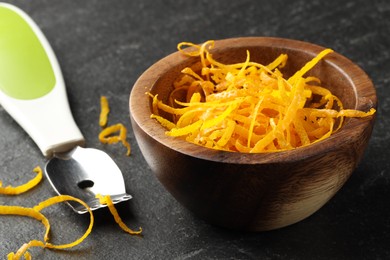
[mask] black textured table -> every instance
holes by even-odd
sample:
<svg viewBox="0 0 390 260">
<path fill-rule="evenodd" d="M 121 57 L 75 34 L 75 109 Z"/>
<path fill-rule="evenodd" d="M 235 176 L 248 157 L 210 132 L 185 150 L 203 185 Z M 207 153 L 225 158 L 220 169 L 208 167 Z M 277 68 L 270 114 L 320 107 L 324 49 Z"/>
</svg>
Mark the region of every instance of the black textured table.
<svg viewBox="0 0 390 260">
<path fill-rule="evenodd" d="M 133 196 L 132 200 L 118 205 L 118 209 L 125 223 L 135 229 L 140 226 L 144 229 L 143 237 L 131 236 L 121 231 L 106 209 L 95 212 L 96 223 L 90 236 L 80 245 L 70 250 L 63 251 L 32 249 L 33 259 L 390 259 L 390 249 L 390 110 L 390 2 L 386 0 L 356 1 L 303 1 L 262 0 L 218 1 L 158 1 L 150 0 L 124 1 L 85 1 L 36 0 L 32 1 L 7 1 L 20 7 L 30 15 L 40 27 L 53 47 L 63 71 L 71 107 L 76 121 L 87 140 L 87 145 L 101 149 L 112 155 L 123 172 L 127 190 Z M 334 49 L 359 64 L 372 79 L 377 89 L 379 104 L 377 119 L 372 138 L 362 161 L 350 179 L 334 198 L 316 213 L 303 221 L 283 229 L 261 233 L 250 233 L 228 230 L 209 225 L 196 217 L 180 205 L 164 189 L 148 167 L 139 150 L 130 126 L 128 105 L 129 95 L 133 84 L 143 71 L 160 58 L 176 50 L 176 44 L 181 41 L 202 42 L 209 39 L 220 39 L 239 36 L 275 36 L 307 41 Z M 45 160 L 35 144 L 0 106 L 0 179 L 5 184 L 26 182 L 35 166 L 44 166 Z M 0 216 L 0 258 L 4 259 L 8 252 L 17 250 L 23 243 L 33 239 L 41 239 L 44 228 L 38 221 L 23 217 Z M 44 211 L 52 222 L 52 243 L 71 242 L 83 233 L 89 222 L 88 216 L 75 214 L 67 205 L 58 205 Z M 98 123 L 100 95 L 107 95 L 111 106 L 110 123 L 123 122 L 128 128 L 128 139 L 132 146 L 132 155 L 126 158 L 124 149 L 121 145 L 105 146 L 96 139 L 100 130 Z M 28 193 L 14 197 L 0 196 L 0 204 L 31 206 L 55 194 L 46 179 L 40 185 Z"/>
</svg>

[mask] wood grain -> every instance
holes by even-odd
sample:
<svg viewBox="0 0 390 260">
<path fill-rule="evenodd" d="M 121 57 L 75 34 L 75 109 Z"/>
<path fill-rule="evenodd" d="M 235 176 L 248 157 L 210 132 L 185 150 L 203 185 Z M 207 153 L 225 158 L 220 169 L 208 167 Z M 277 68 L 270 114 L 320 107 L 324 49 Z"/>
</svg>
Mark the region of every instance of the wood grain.
<svg viewBox="0 0 390 260">
<path fill-rule="evenodd" d="M 180 203 L 200 217 L 214 224 L 234 229 L 257 231 L 271 230 L 295 223 L 311 215 L 329 201 L 348 179 L 360 161 L 371 134 L 375 117 L 346 120 L 341 130 L 322 142 L 305 147 L 283 152 L 262 154 L 247 154 L 212 150 L 189 143 L 179 138 L 165 136 L 165 129 L 154 120 L 150 119 L 151 103 L 145 92 L 149 91 L 158 95 L 162 100 L 167 100 L 172 89 L 172 82 L 179 76 L 182 69 L 188 66 L 196 66 L 198 59 L 185 57 L 179 53 L 173 53 L 154 64 L 142 74 L 133 87 L 130 97 L 130 113 L 133 130 L 142 153 L 152 170 L 164 186 Z M 310 43 L 285 39 L 261 37 L 228 39 L 216 41 L 215 47 L 212 52 L 215 59 L 225 63 L 241 62 L 245 60 L 246 50 L 250 51 L 252 60 L 265 64 L 273 60 L 281 53 L 286 53 L 289 57 L 287 65 L 283 70 L 284 75 L 290 76 L 324 48 Z M 338 53 L 331 53 L 309 73 L 320 78 L 323 86 L 327 87 L 342 100 L 346 108 L 366 110 L 377 105 L 376 91 L 369 77 L 354 63 Z"/>
</svg>

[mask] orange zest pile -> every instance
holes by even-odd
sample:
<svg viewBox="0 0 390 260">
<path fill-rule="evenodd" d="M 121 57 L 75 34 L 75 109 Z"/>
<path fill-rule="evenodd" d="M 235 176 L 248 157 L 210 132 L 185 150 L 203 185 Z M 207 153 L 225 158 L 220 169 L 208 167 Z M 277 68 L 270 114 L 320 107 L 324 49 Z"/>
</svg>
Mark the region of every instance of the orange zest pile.
<svg viewBox="0 0 390 260">
<path fill-rule="evenodd" d="M 327 89 L 321 86 L 320 78 L 303 76 L 328 54 L 334 52 L 330 49 L 325 49 L 289 78 L 285 79 L 280 69 L 284 67 L 288 58 L 287 54 L 282 54 L 269 64 L 265 65 L 251 61 L 249 50 L 245 62 L 234 64 L 223 64 L 213 59 L 210 51 L 214 45 L 214 41 L 208 41 L 201 45 L 185 42 L 179 43 L 178 48 L 184 55 L 199 57 L 201 65 L 199 71 L 188 67 L 182 70 L 182 76 L 175 81 L 168 105 L 158 99 L 158 95 L 147 93 L 152 99 L 152 117 L 169 130 L 165 134 L 174 137 L 182 137 L 190 142 L 210 148 L 236 152 L 255 153 L 281 151 L 309 145 L 322 140 L 328 137 L 342 126 L 344 117 L 365 117 L 376 113 L 374 108 L 367 112 L 345 109 L 341 101 Z M 171 114 L 174 118 L 168 121 L 160 112 Z M 185 47 L 192 47 L 190 52 Z"/>
<path fill-rule="evenodd" d="M 125 126 L 123 124 L 119 123 L 114 125 L 108 126 L 107 127 L 108 115 L 110 111 L 109 106 L 109 104 L 107 99 L 104 95 L 103 97 L 102 95 L 100 105 L 101 103 L 101 112 L 99 118 L 99 124 L 103 129 L 99 134 L 99 141 L 105 144 L 114 144 L 120 142 L 127 148 L 127 156 L 129 156 L 131 152 L 131 147 L 127 140 L 126 139 L 127 134 L 127 130 Z"/>
</svg>

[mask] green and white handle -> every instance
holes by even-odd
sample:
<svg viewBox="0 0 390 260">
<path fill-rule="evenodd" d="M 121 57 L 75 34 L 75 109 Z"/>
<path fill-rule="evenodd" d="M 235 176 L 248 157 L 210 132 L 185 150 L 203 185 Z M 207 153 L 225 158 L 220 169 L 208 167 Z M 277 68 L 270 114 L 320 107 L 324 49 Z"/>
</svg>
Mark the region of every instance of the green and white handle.
<svg viewBox="0 0 390 260">
<path fill-rule="evenodd" d="M 49 43 L 39 28 L 27 14 L 18 8 L 10 4 L 0 3 L 0 104 L 31 137 L 45 156 L 50 157 L 55 153 L 65 152 L 78 145 L 84 145 L 84 138 L 74 120 L 69 106 L 62 74 L 54 53 Z"/>
</svg>

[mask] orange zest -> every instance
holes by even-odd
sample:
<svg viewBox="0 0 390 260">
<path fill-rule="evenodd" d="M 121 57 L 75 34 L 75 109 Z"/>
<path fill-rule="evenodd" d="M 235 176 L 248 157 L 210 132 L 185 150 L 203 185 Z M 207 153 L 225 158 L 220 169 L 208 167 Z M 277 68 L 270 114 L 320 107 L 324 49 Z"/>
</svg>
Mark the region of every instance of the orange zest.
<svg viewBox="0 0 390 260">
<path fill-rule="evenodd" d="M 142 230 L 141 226 L 138 231 L 135 231 L 131 229 L 123 222 L 118 213 L 109 195 L 103 196 L 99 194 L 96 195 L 96 196 L 99 200 L 101 204 L 103 204 L 107 205 L 107 206 L 114 218 L 114 219 L 116 222 L 121 228 L 123 230 L 128 233 L 132 235 L 141 235 L 142 231 Z"/>
<path fill-rule="evenodd" d="M 345 117 L 365 117 L 373 115 L 376 111 L 373 107 L 367 112 L 348 109 L 344 109 L 342 102 L 326 88 L 322 86 L 320 79 L 311 76 L 303 77 L 310 70 L 327 55 L 334 52 L 330 49 L 325 49 L 289 78 L 284 78 L 280 69 L 284 67 L 287 62 L 288 56 L 284 54 L 279 55 L 274 61 L 266 65 L 251 61 L 248 50 L 246 60 L 240 63 L 232 64 L 224 64 L 214 60 L 211 51 L 215 41 L 208 41 L 201 45 L 184 42 L 178 44 L 178 49 L 183 55 L 199 57 L 200 61 L 198 68 L 186 68 L 182 70 L 182 75 L 173 84 L 174 89 L 167 103 L 158 99 L 158 95 L 147 93 L 152 100 L 152 118 L 156 120 L 169 131 L 165 132 L 169 136 L 184 138 L 190 142 L 210 148 L 236 152 L 256 153 L 280 151 L 287 150 L 309 145 L 321 141 L 340 129 Z M 173 115 L 171 120 L 161 116 L 161 112 Z M 188 51 L 186 47 L 192 47 Z"/>
<path fill-rule="evenodd" d="M 43 241 L 37 240 L 32 240 L 24 244 L 20 247 L 16 253 L 12 252 L 8 254 L 8 260 L 15 260 L 20 259 L 23 255 L 27 259 L 31 259 L 31 255 L 29 254 L 27 250 L 32 247 L 38 247 L 56 249 L 64 249 L 73 247 L 79 244 L 91 233 L 94 221 L 92 211 L 86 203 L 81 200 L 71 196 L 67 195 L 60 195 L 48 199 L 31 208 L 22 207 L 18 206 L 0 206 L 0 215 L 15 215 L 31 217 L 42 222 L 45 226 L 46 230 Z M 41 212 L 43 209 L 53 205 L 59 203 L 70 200 L 75 201 L 81 204 L 86 208 L 90 215 L 90 223 L 87 229 L 83 235 L 79 238 L 73 242 L 65 244 L 55 245 L 49 242 L 49 237 L 50 225 L 48 220 Z"/>
<path fill-rule="evenodd" d="M 0 180 L 0 194 L 11 195 L 17 195 L 25 192 L 30 190 L 36 186 L 41 182 L 43 176 L 41 168 L 38 166 L 33 170 L 36 174 L 36 176 L 32 179 L 26 183 L 19 186 L 14 187 L 10 185 L 5 187 L 2 187 L 2 183 Z"/>
<path fill-rule="evenodd" d="M 12 252 L 7 255 L 8 260 L 19 260 L 22 256 L 27 260 L 33 259 L 32 258 L 30 254 L 27 250 L 32 247 L 40 247 L 44 248 L 44 244 L 42 241 L 36 240 L 32 240 L 29 242 L 24 244 L 16 253 Z"/>
<path fill-rule="evenodd" d="M 99 118 L 99 124 L 101 127 L 105 127 L 107 124 L 108 119 L 108 115 L 110 111 L 109 105 L 106 96 L 101 96 L 100 102 L 101 106 L 101 110 Z"/>
<path fill-rule="evenodd" d="M 104 143 L 105 144 L 112 144 L 120 142 L 127 148 L 127 153 L 125 153 L 129 156 L 131 152 L 131 148 L 129 143 L 128 143 L 126 139 L 127 131 L 126 127 L 123 124 L 119 123 L 118 124 L 112 125 L 105 128 L 100 132 L 99 137 L 100 142 Z M 115 134 L 118 133 L 117 135 L 112 135 Z"/>
<path fill-rule="evenodd" d="M 130 143 L 126 140 L 127 132 L 127 128 L 123 124 L 119 123 L 111 126 L 107 126 L 108 116 L 110 110 L 108 101 L 106 97 L 102 95 L 101 100 L 101 112 L 99 118 L 99 124 L 103 129 L 99 134 L 98 138 L 101 143 L 108 144 L 114 144 L 120 142 L 128 149 L 126 154 L 128 157 L 131 153 L 131 148 Z"/>
<path fill-rule="evenodd" d="M 35 210 L 35 209 L 18 206 L 14 206 L 0 205 L 0 215 L 13 215 L 24 216 L 28 217 L 33 218 L 39 221 L 45 226 L 46 230 L 44 237 L 44 241 L 47 241 L 49 236 L 50 226 L 48 219 L 41 213 L 40 212 Z"/>
<path fill-rule="evenodd" d="M 45 245 L 45 247 L 55 249 L 64 249 L 73 247 L 79 244 L 91 233 L 94 221 L 94 217 L 92 211 L 88 205 L 83 201 L 79 199 L 72 196 L 66 195 L 57 195 L 59 196 L 52 197 L 40 203 L 34 207 L 33 208 L 34 210 L 39 211 L 55 204 L 67 201 L 75 201 L 79 203 L 84 206 L 87 210 L 90 216 L 90 223 L 87 229 L 83 235 L 79 238 L 73 242 L 67 244 L 57 245 L 52 244 L 48 242 Z"/>
</svg>

